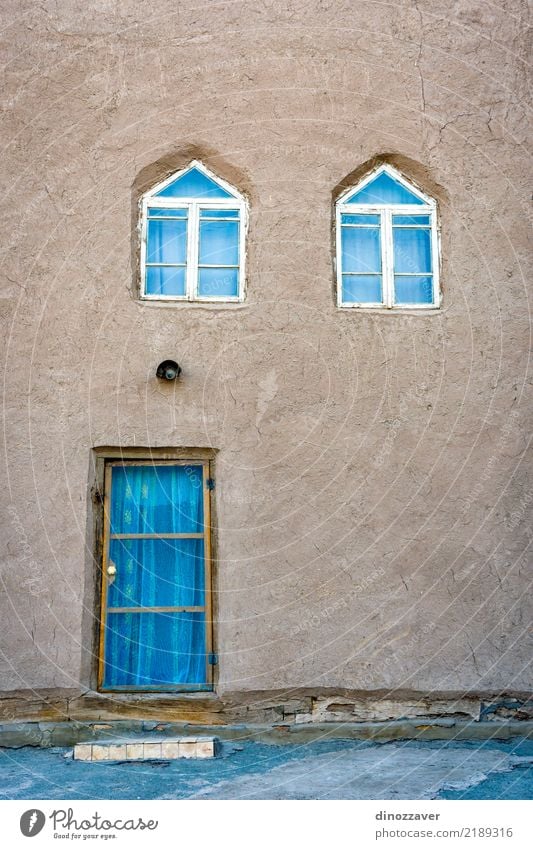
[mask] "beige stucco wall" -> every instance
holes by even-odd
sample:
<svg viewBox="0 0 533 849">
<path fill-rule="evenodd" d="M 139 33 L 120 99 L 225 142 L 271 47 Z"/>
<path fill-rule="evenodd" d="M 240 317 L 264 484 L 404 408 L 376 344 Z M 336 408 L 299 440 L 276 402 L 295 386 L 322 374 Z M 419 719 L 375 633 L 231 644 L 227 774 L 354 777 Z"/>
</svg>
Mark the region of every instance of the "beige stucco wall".
<svg viewBox="0 0 533 849">
<path fill-rule="evenodd" d="M 528 691 L 528 521 L 532 500 L 526 485 L 528 312 L 526 262 L 529 154 L 526 147 L 525 0 L 433 2 L 224 2 L 30 2 L 4 2 L 3 57 L 2 319 L 5 338 L 5 504 L 0 689 L 90 686 L 94 568 L 92 561 L 91 449 L 97 445 L 216 447 L 218 691 L 308 687 L 435 692 Z M 378 155 L 393 162 L 437 197 L 442 228 L 444 307 L 434 315 L 339 312 L 334 303 L 331 209 L 339 184 Z M 251 206 L 246 303 L 230 307 L 147 304 L 136 299 L 135 204 L 139 191 L 196 155 L 247 194 Z M 179 385 L 163 386 L 155 379 L 155 367 L 164 358 L 176 357 L 184 369 Z"/>
</svg>

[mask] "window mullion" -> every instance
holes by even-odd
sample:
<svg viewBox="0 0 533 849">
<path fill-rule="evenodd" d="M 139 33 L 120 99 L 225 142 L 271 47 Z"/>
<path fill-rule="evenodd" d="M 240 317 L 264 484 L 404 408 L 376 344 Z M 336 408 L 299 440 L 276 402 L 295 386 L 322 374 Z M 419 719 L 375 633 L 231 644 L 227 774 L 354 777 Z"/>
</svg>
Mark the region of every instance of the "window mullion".
<svg viewBox="0 0 533 849">
<path fill-rule="evenodd" d="M 246 240 L 247 212 L 245 204 L 239 204 L 239 259 L 238 282 L 238 297 L 241 302 L 243 300 L 245 291 L 246 271 Z"/>
<path fill-rule="evenodd" d="M 435 209 L 430 210 L 431 240 L 431 262 L 432 284 L 432 306 L 440 307 L 440 262 L 439 239 L 437 227 L 437 218 Z"/>
<path fill-rule="evenodd" d="M 342 217 L 340 206 L 337 204 L 336 211 L 336 264 L 337 286 L 337 306 L 341 307 L 343 303 L 343 285 L 342 250 L 342 231 L 341 227 Z"/>
<path fill-rule="evenodd" d="M 146 277 L 147 273 L 146 269 L 147 257 L 148 209 L 148 204 L 145 198 L 142 202 L 141 217 L 140 250 L 141 289 L 141 297 L 146 296 L 147 282 Z"/>
<path fill-rule="evenodd" d="M 193 300 L 197 297 L 198 281 L 198 261 L 199 239 L 199 207 L 197 203 L 189 203 L 189 221 L 187 247 L 187 296 L 188 300 Z"/>
<path fill-rule="evenodd" d="M 392 308 L 393 304 L 394 288 L 393 248 L 392 233 L 392 212 L 389 208 L 382 211 L 382 235 L 383 257 L 383 291 L 384 303 L 387 308 Z"/>
</svg>

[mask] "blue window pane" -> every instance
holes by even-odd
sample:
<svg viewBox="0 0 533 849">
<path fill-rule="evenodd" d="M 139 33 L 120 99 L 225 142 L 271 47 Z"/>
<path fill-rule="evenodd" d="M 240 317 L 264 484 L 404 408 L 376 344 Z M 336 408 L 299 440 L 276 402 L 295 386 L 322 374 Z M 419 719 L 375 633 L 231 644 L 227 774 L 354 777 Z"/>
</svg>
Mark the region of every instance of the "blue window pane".
<svg viewBox="0 0 533 849">
<path fill-rule="evenodd" d="M 342 228 L 342 272 L 381 272 L 381 244 L 379 228 Z"/>
<path fill-rule="evenodd" d="M 184 198 L 213 200 L 220 199 L 231 199 L 233 196 L 214 181 L 196 168 L 192 168 L 155 195 L 155 197 L 163 197 Z"/>
<path fill-rule="evenodd" d="M 141 612 L 137 613 L 107 613 L 105 632 L 104 687 L 151 687 L 163 689 L 171 684 L 206 684 L 206 663 L 205 619 L 203 613 L 160 613 Z"/>
<path fill-rule="evenodd" d="M 231 221 L 200 221 L 199 244 L 199 265 L 239 265 L 239 223 Z"/>
<path fill-rule="evenodd" d="M 146 279 L 145 294 L 150 295 L 173 296 L 184 296 L 186 288 L 185 275 L 185 267 L 170 267 L 150 266 L 146 268 Z"/>
<path fill-rule="evenodd" d="M 173 606 L 181 607 L 204 606 L 205 601 L 204 586 L 204 539 L 111 539 L 109 549 L 109 558 L 116 567 L 115 581 L 107 586 L 107 607 L 150 607 Z"/>
<path fill-rule="evenodd" d="M 395 304 L 433 304 L 433 285 L 431 276 L 409 276 L 401 277 L 395 276 Z"/>
<path fill-rule="evenodd" d="M 235 220 L 239 218 L 239 210 L 231 209 L 200 209 L 200 218 L 229 218 Z"/>
<path fill-rule="evenodd" d="M 342 303 L 382 303 L 382 297 L 381 275 L 349 275 L 343 274 L 342 281 L 343 279 Z"/>
<path fill-rule="evenodd" d="M 419 273 L 431 272 L 431 235 L 429 230 L 419 229 L 395 229 L 393 234 L 394 250 L 394 271 L 398 273 L 414 274 Z"/>
<path fill-rule="evenodd" d="M 186 262 L 187 230 L 187 222 L 179 220 L 150 220 L 148 222 L 147 255 L 147 263 L 163 263 L 182 264 Z"/>
<path fill-rule="evenodd" d="M 239 270 L 236 268 L 199 268 L 199 295 L 203 297 L 237 297 L 239 293 Z"/>
<path fill-rule="evenodd" d="M 148 207 L 148 216 L 151 218 L 159 218 L 163 217 L 170 218 L 187 218 L 188 214 L 188 208 L 179 208 L 174 209 L 166 208 Z"/>
<path fill-rule="evenodd" d="M 370 204 L 414 204 L 423 205 L 424 202 L 395 179 L 385 172 L 382 172 L 372 180 L 364 187 L 350 196 L 344 203 Z"/>
<path fill-rule="evenodd" d="M 364 225 L 380 225 L 380 215 L 376 214 L 366 214 L 341 214 L 341 224 Z"/>
<path fill-rule="evenodd" d="M 112 467 L 112 498 L 110 522 L 110 534 L 165 533 L 203 533 L 203 470 L 201 466 L 175 466 L 171 465 L 137 466 L 126 465 Z"/>
<path fill-rule="evenodd" d="M 430 226 L 430 215 L 393 215 L 393 226 L 404 225 Z"/>
</svg>

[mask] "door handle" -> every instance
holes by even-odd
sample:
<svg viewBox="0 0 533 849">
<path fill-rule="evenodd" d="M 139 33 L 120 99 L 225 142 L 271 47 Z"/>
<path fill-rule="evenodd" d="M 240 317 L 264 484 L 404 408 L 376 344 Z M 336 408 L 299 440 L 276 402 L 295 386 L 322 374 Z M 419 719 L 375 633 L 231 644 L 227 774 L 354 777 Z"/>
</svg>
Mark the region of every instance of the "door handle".
<svg viewBox="0 0 533 849">
<path fill-rule="evenodd" d="M 111 585 L 114 581 L 116 576 L 117 570 L 117 568 L 114 562 L 110 560 L 107 569 L 108 581 Z"/>
</svg>

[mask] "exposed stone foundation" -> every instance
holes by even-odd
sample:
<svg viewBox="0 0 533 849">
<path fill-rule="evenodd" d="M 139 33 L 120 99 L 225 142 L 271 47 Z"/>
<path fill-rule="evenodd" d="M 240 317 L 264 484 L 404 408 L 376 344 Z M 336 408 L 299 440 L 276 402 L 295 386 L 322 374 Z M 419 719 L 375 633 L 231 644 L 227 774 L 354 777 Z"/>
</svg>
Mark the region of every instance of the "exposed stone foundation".
<svg viewBox="0 0 533 849">
<path fill-rule="evenodd" d="M 4 723 L 37 722 L 87 722 L 133 720 L 201 725 L 261 724 L 282 725 L 325 723 L 387 722 L 405 719 L 455 719 L 472 721 L 533 720 L 533 699 L 530 694 L 450 693 L 440 694 L 340 691 L 333 691 L 314 689 L 217 694 L 105 694 L 92 691 L 66 690 L 13 691 L 0 696 L 0 721 Z"/>
</svg>

